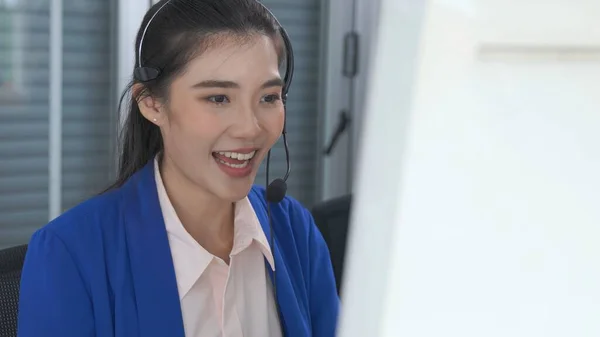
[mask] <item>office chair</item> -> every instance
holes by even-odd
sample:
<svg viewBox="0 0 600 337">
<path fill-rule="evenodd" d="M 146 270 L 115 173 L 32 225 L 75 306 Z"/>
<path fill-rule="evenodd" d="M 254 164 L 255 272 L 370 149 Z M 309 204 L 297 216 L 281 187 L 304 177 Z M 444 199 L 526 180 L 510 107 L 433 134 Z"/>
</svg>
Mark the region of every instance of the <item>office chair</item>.
<svg viewBox="0 0 600 337">
<path fill-rule="evenodd" d="M 329 249 L 337 286 L 338 294 L 341 292 L 341 283 L 343 275 L 345 253 L 346 249 L 347 235 L 349 224 L 352 195 L 347 195 L 320 203 L 314 206 L 311 212 L 318 228 L 323 236 L 326 243 Z"/>
<path fill-rule="evenodd" d="M 23 245 L 1 250 L 0 251 L 0 337 L 17 337 L 17 320 L 20 280 L 25 254 L 27 249 L 27 245 Z"/>
</svg>

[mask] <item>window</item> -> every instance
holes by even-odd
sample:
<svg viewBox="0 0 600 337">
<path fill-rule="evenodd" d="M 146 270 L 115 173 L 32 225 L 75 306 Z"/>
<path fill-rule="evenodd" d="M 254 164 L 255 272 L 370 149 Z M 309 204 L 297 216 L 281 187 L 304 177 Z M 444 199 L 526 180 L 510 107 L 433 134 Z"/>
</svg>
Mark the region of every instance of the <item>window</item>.
<svg viewBox="0 0 600 337">
<path fill-rule="evenodd" d="M 48 222 L 53 206 L 60 212 L 100 191 L 108 182 L 112 163 L 111 144 L 111 117 L 114 113 L 113 79 L 112 20 L 113 5 L 111 0 L 63 0 L 63 10 L 55 21 L 51 20 L 50 0 L 0 0 L 0 248 L 26 243 L 33 232 Z M 50 34 L 53 25 L 62 31 L 62 46 Z M 50 179 L 49 168 L 56 163 L 58 180 Z M 62 141 L 53 146 L 49 143 L 53 133 Z M 59 46 L 58 53 L 51 54 L 51 46 Z M 59 97 L 51 98 L 51 91 L 62 93 Z M 52 63 L 57 54 L 60 61 Z M 58 121 L 58 126 L 50 123 L 54 120 Z"/>
</svg>

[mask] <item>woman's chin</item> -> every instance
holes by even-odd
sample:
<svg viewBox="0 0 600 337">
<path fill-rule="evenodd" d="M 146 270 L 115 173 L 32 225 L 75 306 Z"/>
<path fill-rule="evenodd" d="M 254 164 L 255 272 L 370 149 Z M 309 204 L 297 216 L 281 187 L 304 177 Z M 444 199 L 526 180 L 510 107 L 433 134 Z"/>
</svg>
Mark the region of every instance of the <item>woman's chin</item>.
<svg viewBox="0 0 600 337">
<path fill-rule="evenodd" d="M 252 187 L 252 184 L 249 184 L 245 186 L 241 186 L 234 188 L 228 188 L 222 191 L 218 194 L 221 199 L 226 200 L 232 202 L 237 202 L 247 197 Z"/>
<path fill-rule="evenodd" d="M 241 179 L 224 179 L 225 181 L 219 179 L 214 182 L 221 181 L 221 183 L 217 186 L 215 186 L 216 192 L 215 194 L 221 198 L 232 202 L 236 202 L 243 199 L 243 198 L 247 197 L 254 183 L 254 178 L 256 174 L 253 172 L 252 174 Z"/>
</svg>

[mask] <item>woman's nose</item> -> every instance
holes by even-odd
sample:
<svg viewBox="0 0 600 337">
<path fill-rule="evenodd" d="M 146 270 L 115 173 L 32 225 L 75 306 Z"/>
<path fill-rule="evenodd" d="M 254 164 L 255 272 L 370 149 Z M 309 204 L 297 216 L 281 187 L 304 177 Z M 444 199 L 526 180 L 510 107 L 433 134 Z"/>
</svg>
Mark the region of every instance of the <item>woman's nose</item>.
<svg viewBox="0 0 600 337">
<path fill-rule="evenodd" d="M 258 119 L 253 109 L 249 108 L 244 108 L 236 116 L 232 130 L 232 136 L 236 138 L 242 138 L 246 139 L 253 138 L 257 137 L 261 130 L 261 127 Z"/>
</svg>

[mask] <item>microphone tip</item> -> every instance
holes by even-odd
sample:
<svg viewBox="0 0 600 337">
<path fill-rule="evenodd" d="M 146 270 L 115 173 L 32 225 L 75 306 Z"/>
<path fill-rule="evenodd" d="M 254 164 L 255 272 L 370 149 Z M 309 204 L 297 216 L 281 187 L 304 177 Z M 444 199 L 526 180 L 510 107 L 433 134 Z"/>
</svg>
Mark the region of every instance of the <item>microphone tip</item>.
<svg viewBox="0 0 600 337">
<path fill-rule="evenodd" d="M 286 194 L 287 190 L 287 186 L 286 182 L 282 179 L 278 178 L 273 181 L 267 186 L 266 191 L 266 197 L 267 201 L 274 203 L 278 203 L 282 201 Z"/>
</svg>

